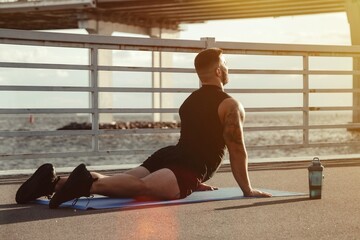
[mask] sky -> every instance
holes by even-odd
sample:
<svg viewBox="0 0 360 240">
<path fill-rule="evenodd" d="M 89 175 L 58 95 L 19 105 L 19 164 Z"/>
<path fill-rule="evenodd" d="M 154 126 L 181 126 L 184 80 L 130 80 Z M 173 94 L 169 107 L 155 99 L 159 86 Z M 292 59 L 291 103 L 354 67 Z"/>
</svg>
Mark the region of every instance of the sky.
<svg viewBox="0 0 360 240">
<path fill-rule="evenodd" d="M 219 41 L 233 41 L 248 42 L 271 43 L 309 44 L 349 45 L 351 45 L 350 36 L 350 32 L 348 23 L 346 13 L 331 13 L 327 14 L 306 15 L 270 18 L 259 18 L 232 20 L 210 21 L 204 24 L 189 24 L 184 27 L 185 31 L 181 32 L 181 38 L 188 39 L 199 39 L 204 36 L 209 37 L 214 37 Z"/>
<path fill-rule="evenodd" d="M 211 21 L 203 23 L 181 25 L 180 39 L 199 40 L 203 37 L 213 37 L 218 41 L 228 41 L 262 43 L 311 44 L 334 45 L 351 45 L 350 30 L 345 12 L 324 14 L 282 17 L 232 20 Z M 88 82 L 88 74 L 80 71 L 66 71 L 62 70 L 50 71 L 23 70 L 23 74 L 19 74 L 18 70 L 2 68 L 0 72 L 0 85 L 47 85 L 55 86 L 59 84 L 73 86 L 85 86 Z M 89 97 L 85 94 L 71 93 L 53 93 L 49 94 L 44 92 L 30 93 L 1 92 L 0 101 L 0 108 L 39 108 L 72 106 L 77 107 L 87 107 Z M 80 51 L 75 54 L 72 49 L 55 50 L 44 48 L 11 47 L 0 45 L 0 61 L 40 62 L 44 59 L 54 63 L 62 62 L 80 64 L 88 61 L 87 51 Z M 286 88 L 301 87 L 301 76 L 249 76 L 233 76 L 233 80 L 228 87 L 256 88 L 281 86 Z M 264 57 L 260 58 L 249 56 L 245 58 L 228 57 L 227 61 L 230 68 L 242 68 L 251 67 L 256 63 L 262 68 L 271 67 L 284 68 L 284 59 L 289 69 L 297 69 L 302 60 L 298 58 L 282 59 Z M 298 96 L 289 95 L 286 102 L 282 97 L 278 98 L 270 94 L 263 94 L 260 102 L 259 96 L 243 94 L 240 99 L 246 107 L 271 106 L 294 106 L 302 103 L 302 99 Z M 149 107 L 150 101 L 146 100 L 150 95 L 127 94 L 120 96 L 114 95 L 114 107 Z M 351 77 L 327 77 L 326 82 L 317 75 L 318 80 L 314 80 L 311 87 L 329 86 L 338 87 L 351 87 Z M 191 86 L 197 86 L 197 76 L 179 75 L 174 77 L 174 87 Z M 115 52 L 112 60 L 119 65 L 124 57 L 135 57 L 138 64 L 149 62 L 148 56 Z M 150 84 L 144 78 L 150 79 L 149 75 L 131 74 L 128 86 L 137 86 Z M 345 70 L 351 70 L 351 59 L 341 59 L 330 64 L 334 69 Z M 335 105 L 351 105 L 351 95 L 347 94 L 338 98 L 328 97 L 336 100 Z M 192 67 L 192 60 L 180 54 L 173 57 L 184 67 Z M 323 97 L 313 98 L 313 105 L 319 105 L 326 104 L 327 100 Z M 317 68 L 322 68 L 323 61 L 315 58 L 310 63 Z M 175 106 L 179 105 L 186 96 L 184 94 L 175 99 Z M 77 33 L 84 34 L 85 30 L 67 30 L 58 32 Z M 138 35 L 115 32 L 113 36 L 140 36 Z M 118 73 L 113 73 L 113 79 L 122 78 Z M 289 78 L 293 78 L 290 84 Z M 43 99 L 51 99 L 44 102 Z M 129 105 L 123 105 L 125 101 Z"/>
</svg>

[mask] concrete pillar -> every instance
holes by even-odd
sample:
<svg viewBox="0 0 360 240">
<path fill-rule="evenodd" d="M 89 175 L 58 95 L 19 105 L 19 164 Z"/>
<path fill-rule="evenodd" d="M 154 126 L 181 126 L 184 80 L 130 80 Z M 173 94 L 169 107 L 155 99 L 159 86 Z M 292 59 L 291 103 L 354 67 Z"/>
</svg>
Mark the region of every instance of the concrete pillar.
<svg viewBox="0 0 360 240">
<path fill-rule="evenodd" d="M 111 36 L 113 32 L 113 25 L 100 21 L 90 20 L 88 21 L 83 21 L 79 22 L 79 28 L 85 28 L 89 34 L 95 34 Z M 99 108 L 113 108 L 113 94 L 110 92 L 99 92 Z M 103 71 L 98 73 L 98 86 L 103 87 L 112 87 L 112 71 Z M 100 49 L 98 53 L 98 64 L 101 65 L 112 66 L 112 51 L 108 50 L 102 50 Z M 99 117 L 99 123 L 109 123 L 113 122 L 113 114 L 109 113 L 102 113 Z"/>
<path fill-rule="evenodd" d="M 148 29 L 124 24 L 108 22 L 91 20 L 78 21 L 79 28 L 86 29 L 89 34 L 95 34 L 111 36 L 114 31 L 139 34 L 148 35 Z M 113 108 L 113 94 L 110 92 L 100 92 L 99 95 L 99 108 Z M 112 71 L 103 71 L 98 73 L 98 78 L 99 86 L 104 87 L 109 87 L 113 86 L 112 75 Z M 101 65 L 112 66 L 112 50 L 99 50 L 98 57 L 98 63 Z M 100 114 L 99 119 L 99 123 L 110 123 L 114 121 L 112 112 L 107 114 Z"/>
<path fill-rule="evenodd" d="M 100 21 L 92 20 L 82 20 L 84 21 L 79 21 L 78 24 L 79 28 L 81 28 L 86 29 L 89 33 L 96 34 L 99 30 L 102 31 L 102 29 L 112 29 L 112 32 L 116 31 L 119 32 L 147 35 L 149 34 L 149 30 L 147 28 L 129 25 L 111 22 Z"/>
<path fill-rule="evenodd" d="M 350 26 L 351 36 L 352 45 L 360 45 L 360 1 L 358 0 L 346 0 L 346 8 L 348 21 Z M 360 107 L 360 93 L 356 92 L 358 93 L 353 93 L 353 106 L 356 107 Z M 360 76 L 358 75 L 354 75 L 353 78 L 353 89 L 360 89 Z M 356 123 L 360 123 L 360 110 L 353 110 L 353 122 Z M 353 60 L 353 69 L 356 70 L 360 70 L 360 58 L 358 57 L 354 57 Z"/>
<path fill-rule="evenodd" d="M 173 93 L 153 93 L 152 98 L 152 102 L 153 108 L 173 108 Z M 161 67 L 165 66 L 168 67 L 172 67 L 173 63 L 173 54 L 169 52 L 165 53 L 159 52 L 152 52 L 152 67 Z M 173 80 L 171 73 L 152 73 L 152 88 L 171 88 Z M 166 30 L 159 28 L 151 28 L 149 34 L 149 36 L 153 38 L 169 38 L 173 39 L 179 37 L 179 32 L 171 30 Z M 169 122 L 174 121 L 174 113 L 153 113 L 153 121 L 158 121 Z"/>
<path fill-rule="evenodd" d="M 90 34 L 111 35 L 114 31 L 138 34 L 147 35 L 153 38 L 178 38 L 179 34 L 179 31 L 173 30 L 165 30 L 161 28 L 145 28 L 117 23 L 89 20 L 79 22 L 79 28 L 85 28 Z M 152 100 L 152 108 L 173 108 L 173 94 L 169 93 L 153 93 Z M 152 87 L 161 88 L 167 88 L 172 86 L 172 78 L 171 73 L 153 73 L 152 78 Z M 160 67 L 164 66 L 171 67 L 173 59 L 171 53 L 167 53 L 153 52 L 152 61 L 152 67 Z M 99 93 L 99 108 L 111 108 L 113 104 L 112 95 L 111 93 Z M 99 72 L 99 82 L 101 87 L 112 87 L 112 72 Z M 106 65 L 112 65 L 112 52 L 107 50 L 103 51 L 99 50 L 99 64 Z M 174 121 L 174 113 L 155 113 L 153 116 L 153 121 Z M 101 114 L 99 121 L 101 123 L 108 123 L 113 121 L 112 114 Z"/>
</svg>

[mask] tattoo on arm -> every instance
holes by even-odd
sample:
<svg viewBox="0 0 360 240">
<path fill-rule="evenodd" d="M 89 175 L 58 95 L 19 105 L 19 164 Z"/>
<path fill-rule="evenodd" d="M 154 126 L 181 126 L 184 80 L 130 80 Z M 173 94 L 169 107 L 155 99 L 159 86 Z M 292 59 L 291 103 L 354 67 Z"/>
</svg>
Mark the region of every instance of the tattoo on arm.
<svg viewBox="0 0 360 240">
<path fill-rule="evenodd" d="M 243 144 L 243 140 L 242 127 L 240 126 L 241 122 L 240 110 L 237 106 L 233 106 L 228 112 L 225 117 L 224 126 L 224 137 L 227 141 L 236 143 L 237 144 Z"/>
</svg>

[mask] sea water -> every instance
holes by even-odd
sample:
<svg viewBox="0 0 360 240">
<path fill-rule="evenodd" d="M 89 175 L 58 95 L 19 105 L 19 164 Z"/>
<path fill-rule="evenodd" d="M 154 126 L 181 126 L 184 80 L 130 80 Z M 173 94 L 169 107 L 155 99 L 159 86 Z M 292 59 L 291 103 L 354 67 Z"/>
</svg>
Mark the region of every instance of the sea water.
<svg viewBox="0 0 360 240">
<path fill-rule="evenodd" d="M 345 146 L 318 148 L 296 148 L 272 149 L 262 148 L 257 151 L 248 146 L 259 146 L 301 144 L 303 140 L 303 130 L 263 131 L 249 131 L 245 130 L 245 141 L 248 148 L 249 160 L 262 158 L 273 159 L 285 157 L 294 157 L 347 154 L 359 153 L 360 146 Z M 0 155 L 24 154 L 92 151 L 92 141 L 91 136 L 84 136 L 37 136 L 15 137 L 0 137 Z M 83 162 L 89 165 L 116 165 L 134 163 L 140 163 L 147 158 L 147 154 L 134 154 L 130 155 L 117 155 L 97 157 L 77 157 L 6 160 L 0 160 L 0 170 L 19 169 L 33 169 L 46 162 L 50 162 L 59 167 L 71 167 Z M 90 121 L 88 115 L 64 114 L 53 115 L 41 114 L 35 115 L 0 115 L 0 131 L 54 131 L 72 122 L 84 123 Z M 147 150 L 154 151 L 162 147 L 176 144 L 179 138 L 179 133 L 161 133 L 157 134 L 140 134 L 108 135 L 100 136 L 99 143 L 99 150 L 104 151 L 129 150 Z M 302 114 L 287 113 L 275 114 L 249 113 L 246 117 L 245 127 L 290 126 L 302 126 Z M 341 129 L 321 129 L 309 131 L 309 139 L 311 143 L 360 141 L 360 133 Z M 351 122 L 351 113 L 323 113 L 310 115 L 310 124 L 315 125 L 345 124 Z M 114 115 L 114 121 L 151 121 L 151 116 L 135 115 Z"/>
</svg>

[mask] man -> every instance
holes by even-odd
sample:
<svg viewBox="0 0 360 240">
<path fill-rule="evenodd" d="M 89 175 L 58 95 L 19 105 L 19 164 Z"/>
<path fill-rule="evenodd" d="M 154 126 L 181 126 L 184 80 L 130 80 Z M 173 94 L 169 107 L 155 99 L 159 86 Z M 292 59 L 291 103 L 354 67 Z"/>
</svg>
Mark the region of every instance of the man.
<svg viewBox="0 0 360 240">
<path fill-rule="evenodd" d="M 84 196 L 89 196 L 93 194 L 99 194 L 111 197 L 130 197 L 142 199 L 159 199 L 168 200 L 184 198 L 196 190 L 214 190 L 214 188 L 203 183 L 211 178 L 222 162 L 226 146 L 229 152 L 231 167 L 234 176 L 245 197 L 268 197 L 272 195 L 252 188 L 248 173 L 248 158 L 243 135 L 243 126 L 245 113 L 241 104 L 224 92 L 223 86 L 228 82 L 228 69 L 221 49 L 215 48 L 210 48 L 199 53 L 196 57 L 194 62 L 197 73 L 202 84 L 201 88 L 191 94 L 184 102 L 180 108 L 179 112 L 181 120 L 181 132 L 179 141 L 176 146 L 170 146 L 160 149 L 147 159 L 142 165 L 126 172 L 111 176 L 107 176 L 94 172 L 89 172 L 83 164 L 79 165 L 68 177 L 57 177 L 52 164 L 44 164 L 20 187 L 16 195 L 16 202 L 25 203 L 36 199 L 41 196 L 50 196 L 55 192 L 49 203 L 49 208 L 57 208 L 64 202 Z"/>
</svg>

